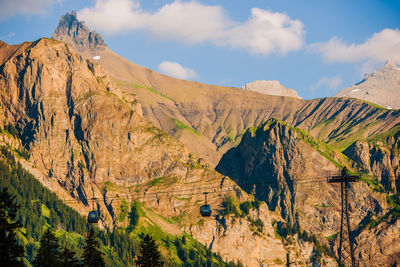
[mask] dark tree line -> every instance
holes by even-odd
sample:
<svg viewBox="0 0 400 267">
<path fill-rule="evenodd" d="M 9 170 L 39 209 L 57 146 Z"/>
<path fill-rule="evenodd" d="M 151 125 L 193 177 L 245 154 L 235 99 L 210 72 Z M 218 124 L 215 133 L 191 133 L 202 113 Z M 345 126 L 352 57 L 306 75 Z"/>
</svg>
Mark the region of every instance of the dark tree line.
<svg viewBox="0 0 400 267">
<path fill-rule="evenodd" d="M 66 247 L 66 246 L 62 249 L 59 244 L 58 239 L 50 229 L 48 228 L 44 233 L 40 241 L 40 246 L 35 257 L 33 262 L 34 266 L 41 267 L 101 267 L 106 266 L 103 257 L 103 253 L 101 252 L 100 243 L 97 239 L 92 227 L 86 238 L 85 245 L 83 253 L 82 260 L 78 259 L 76 255 L 76 252 Z"/>
<path fill-rule="evenodd" d="M 143 239 L 143 240 L 140 244 L 139 253 L 136 262 L 137 266 L 150 267 L 158 267 L 163 265 L 163 260 L 162 262 L 160 251 L 159 253 L 158 247 L 155 241 L 152 237 L 147 234 L 146 234 Z"/>
<path fill-rule="evenodd" d="M 103 267 L 105 264 L 101 250 L 100 243 L 97 239 L 92 227 L 86 238 L 82 262 L 77 258 L 75 252 L 66 246 L 61 250 L 58 239 L 50 229 L 49 227 L 43 234 L 40 240 L 40 246 L 33 261 L 33 265 L 39 267 L 78 267 L 82 266 L 93 267 Z M 24 266 L 23 260 L 25 252 L 24 248 L 17 242 L 17 232 L 22 226 L 14 220 L 19 207 L 15 202 L 15 197 L 8 193 L 7 187 L 0 190 L 0 266 Z"/>
<path fill-rule="evenodd" d="M 18 207 L 15 202 L 15 197 L 9 194 L 7 188 L 2 188 L 0 192 L 0 263 L 6 266 L 24 266 L 22 260 L 24 256 L 24 249 L 17 241 L 16 233 L 20 229 L 21 225 L 15 221 L 16 214 Z"/>
</svg>

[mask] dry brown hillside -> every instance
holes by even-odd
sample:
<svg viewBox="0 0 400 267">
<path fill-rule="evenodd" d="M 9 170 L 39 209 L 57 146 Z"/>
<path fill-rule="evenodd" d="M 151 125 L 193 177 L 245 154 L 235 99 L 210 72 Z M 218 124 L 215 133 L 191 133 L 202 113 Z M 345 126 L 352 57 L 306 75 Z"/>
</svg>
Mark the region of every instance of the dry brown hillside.
<svg viewBox="0 0 400 267">
<path fill-rule="evenodd" d="M 247 128 L 255 126 L 272 117 L 280 118 L 292 125 L 311 132 L 315 136 L 343 150 L 354 141 L 378 134 L 387 131 L 400 123 L 399 110 L 389 110 L 375 106 L 361 100 L 345 98 L 326 98 L 310 100 L 304 100 L 287 97 L 265 95 L 233 88 L 209 85 L 177 79 L 163 75 L 130 62 L 116 54 L 107 48 L 95 51 L 89 48 L 75 48 L 87 57 L 97 54 L 101 56 L 99 63 L 117 80 L 117 84 L 125 91 L 136 94 L 141 104 L 143 116 L 156 125 L 170 134 L 177 137 L 193 151 L 210 161 L 212 165 L 217 164 L 223 153 L 233 146 L 239 143 L 242 135 Z"/>
</svg>

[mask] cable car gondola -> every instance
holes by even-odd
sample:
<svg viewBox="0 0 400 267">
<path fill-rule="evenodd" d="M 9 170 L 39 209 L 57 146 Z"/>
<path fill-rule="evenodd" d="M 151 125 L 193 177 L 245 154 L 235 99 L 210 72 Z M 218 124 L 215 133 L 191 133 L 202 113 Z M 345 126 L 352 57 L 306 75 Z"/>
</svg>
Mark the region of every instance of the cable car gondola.
<svg viewBox="0 0 400 267">
<path fill-rule="evenodd" d="M 207 196 L 208 192 L 203 193 L 205 196 L 205 204 L 200 207 L 200 212 L 203 217 L 207 217 L 211 216 L 212 210 L 211 211 L 211 207 L 208 203 L 207 205 Z"/>
<path fill-rule="evenodd" d="M 94 207 L 95 199 L 93 198 L 92 210 L 90 211 L 89 211 L 87 219 L 89 223 L 98 223 L 99 219 L 99 215 L 98 211 L 94 209 Z"/>
<path fill-rule="evenodd" d="M 99 220 L 99 216 L 97 211 L 95 210 L 91 210 L 90 212 L 89 210 L 88 216 L 87 218 L 89 223 L 97 223 Z"/>
</svg>

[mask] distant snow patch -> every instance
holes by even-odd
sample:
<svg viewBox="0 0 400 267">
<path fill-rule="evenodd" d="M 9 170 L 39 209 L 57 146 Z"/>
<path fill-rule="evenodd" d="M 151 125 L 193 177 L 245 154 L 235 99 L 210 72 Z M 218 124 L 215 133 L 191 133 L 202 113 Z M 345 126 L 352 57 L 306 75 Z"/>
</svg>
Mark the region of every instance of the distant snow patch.
<svg viewBox="0 0 400 267">
<path fill-rule="evenodd" d="M 359 89 L 354 89 L 351 91 L 352 93 L 357 92 L 362 90 Z"/>
<path fill-rule="evenodd" d="M 92 58 L 95 60 L 100 60 L 100 56 L 98 55 L 97 55 Z"/>
<path fill-rule="evenodd" d="M 387 109 L 391 110 L 393 108 L 391 106 L 387 106 Z"/>
</svg>

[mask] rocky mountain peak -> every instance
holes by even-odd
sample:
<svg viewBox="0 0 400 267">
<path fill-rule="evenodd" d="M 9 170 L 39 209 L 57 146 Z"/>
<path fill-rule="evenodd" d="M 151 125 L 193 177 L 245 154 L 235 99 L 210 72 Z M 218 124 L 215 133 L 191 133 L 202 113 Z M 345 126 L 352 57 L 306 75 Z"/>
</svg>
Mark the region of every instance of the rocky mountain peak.
<svg viewBox="0 0 400 267">
<path fill-rule="evenodd" d="M 270 81 L 262 80 L 257 80 L 250 83 L 248 83 L 242 86 L 242 89 L 245 90 L 257 92 L 270 95 L 285 96 L 287 96 L 301 99 L 296 90 L 287 88 L 280 84 L 280 82 L 275 80 Z"/>
<path fill-rule="evenodd" d="M 78 20 L 76 12 L 72 10 L 71 14 L 67 13 L 61 17 L 60 21 L 51 38 L 58 40 L 66 42 L 70 44 L 75 45 L 82 47 L 87 47 L 96 48 L 107 47 L 101 35 L 94 31 L 90 31 L 83 21 Z"/>
<path fill-rule="evenodd" d="M 344 96 L 356 98 L 364 100 L 378 104 L 389 109 L 395 108 L 396 109 L 400 108 L 400 69 L 393 60 L 388 60 L 383 66 L 372 73 L 368 74 L 365 74 L 364 79 L 358 83 L 350 87 L 344 89 L 337 93 L 335 96 L 339 97 Z"/>
<path fill-rule="evenodd" d="M 384 68 L 388 69 L 392 69 L 393 68 L 398 69 L 398 68 L 393 60 L 387 60 L 383 67 Z"/>
<path fill-rule="evenodd" d="M 367 74 L 366 76 L 376 76 L 376 77 L 384 75 L 389 77 L 386 77 L 390 79 L 395 79 L 400 77 L 400 69 L 395 63 L 393 60 L 388 60 L 383 66 L 371 74 Z"/>
</svg>

